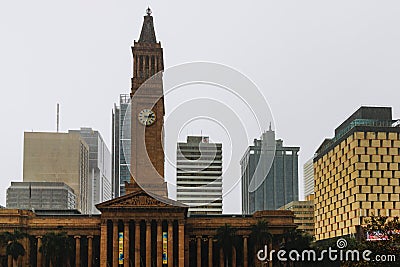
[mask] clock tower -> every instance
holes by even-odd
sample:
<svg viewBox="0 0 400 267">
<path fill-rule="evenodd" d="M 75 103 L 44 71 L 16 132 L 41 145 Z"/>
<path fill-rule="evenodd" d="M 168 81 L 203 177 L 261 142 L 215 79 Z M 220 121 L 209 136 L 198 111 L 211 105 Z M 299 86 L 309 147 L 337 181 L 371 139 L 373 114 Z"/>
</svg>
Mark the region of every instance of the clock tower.
<svg viewBox="0 0 400 267">
<path fill-rule="evenodd" d="M 131 183 L 126 185 L 127 193 L 134 191 L 141 188 L 154 195 L 167 197 L 167 186 L 164 180 L 164 155 L 163 144 L 164 136 L 163 132 L 164 114 L 164 105 L 162 71 L 164 70 L 163 55 L 163 50 L 160 42 L 157 41 L 154 29 L 153 19 L 150 8 L 147 8 L 139 40 L 134 42 L 132 49 L 133 59 L 133 69 L 131 93 Z"/>
</svg>

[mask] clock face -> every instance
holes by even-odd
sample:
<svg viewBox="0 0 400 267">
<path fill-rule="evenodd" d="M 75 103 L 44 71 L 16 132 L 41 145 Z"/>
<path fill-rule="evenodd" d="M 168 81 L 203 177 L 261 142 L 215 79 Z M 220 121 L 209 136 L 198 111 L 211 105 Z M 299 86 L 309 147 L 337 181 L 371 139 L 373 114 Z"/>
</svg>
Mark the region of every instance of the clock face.
<svg viewBox="0 0 400 267">
<path fill-rule="evenodd" d="M 138 115 L 138 119 L 140 123 L 147 126 L 151 125 L 155 122 L 156 118 L 155 112 L 149 109 L 144 109 L 140 111 Z"/>
</svg>

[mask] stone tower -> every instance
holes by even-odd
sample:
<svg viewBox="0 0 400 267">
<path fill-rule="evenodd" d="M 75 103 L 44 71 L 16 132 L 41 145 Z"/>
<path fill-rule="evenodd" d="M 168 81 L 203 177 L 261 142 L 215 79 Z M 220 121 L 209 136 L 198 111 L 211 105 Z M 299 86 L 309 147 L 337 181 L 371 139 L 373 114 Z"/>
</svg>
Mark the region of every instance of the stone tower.
<svg viewBox="0 0 400 267">
<path fill-rule="evenodd" d="M 139 185 L 143 189 L 151 193 L 162 196 L 167 196 L 167 187 L 164 181 L 164 157 L 163 144 L 164 136 L 163 132 L 164 114 L 164 105 L 162 71 L 164 70 L 163 57 L 163 50 L 160 42 L 157 41 L 154 29 L 153 19 L 150 8 L 148 8 L 144 20 L 139 40 L 134 42 L 132 49 L 133 59 L 133 71 L 131 93 L 132 104 L 131 107 L 132 120 L 131 127 L 131 185 L 127 185 L 127 193 Z"/>
</svg>

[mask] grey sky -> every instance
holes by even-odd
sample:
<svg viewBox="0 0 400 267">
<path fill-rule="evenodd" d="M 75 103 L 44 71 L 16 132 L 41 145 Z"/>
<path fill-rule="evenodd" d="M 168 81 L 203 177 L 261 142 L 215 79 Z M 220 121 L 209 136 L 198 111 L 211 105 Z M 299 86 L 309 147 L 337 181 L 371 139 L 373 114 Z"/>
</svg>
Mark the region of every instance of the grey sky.
<svg viewBox="0 0 400 267">
<path fill-rule="evenodd" d="M 400 49 L 400 3 L 396 1 L 297 1 L 151 1 L 1 1 L 0 6 L 0 88 L 2 95 L 0 102 L 2 129 L 0 136 L 0 204 L 4 205 L 6 190 L 11 181 L 22 181 L 23 131 L 55 131 L 55 113 L 57 101 L 61 106 L 61 131 L 87 126 L 99 130 L 109 146 L 111 135 L 111 109 L 121 93 L 129 93 L 132 63 L 130 46 L 139 35 L 145 9 L 149 4 L 153 10 L 157 38 L 163 43 L 165 67 L 192 61 L 210 61 L 229 65 L 251 78 L 264 93 L 272 109 L 277 129 L 277 137 L 283 139 L 286 145 L 300 146 L 300 165 L 310 158 L 324 138 L 332 136 L 334 128 L 361 105 L 377 105 L 394 106 L 394 117 L 400 117 L 399 97 Z M 225 204 L 225 212 L 238 212 L 238 195 L 234 195 Z"/>
</svg>

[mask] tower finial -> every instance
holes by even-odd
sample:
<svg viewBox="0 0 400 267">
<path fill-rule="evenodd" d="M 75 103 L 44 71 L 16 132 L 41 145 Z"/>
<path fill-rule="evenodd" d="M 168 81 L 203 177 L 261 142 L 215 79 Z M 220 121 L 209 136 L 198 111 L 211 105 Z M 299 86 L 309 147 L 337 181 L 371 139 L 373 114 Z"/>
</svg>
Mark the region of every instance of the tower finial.
<svg viewBox="0 0 400 267">
<path fill-rule="evenodd" d="M 148 7 L 146 10 L 147 17 L 148 15 L 149 17 L 152 13 L 152 12 L 149 6 Z"/>
<path fill-rule="evenodd" d="M 269 127 L 269 131 L 272 131 L 272 122 L 270 122 Z"/>
</svg>

